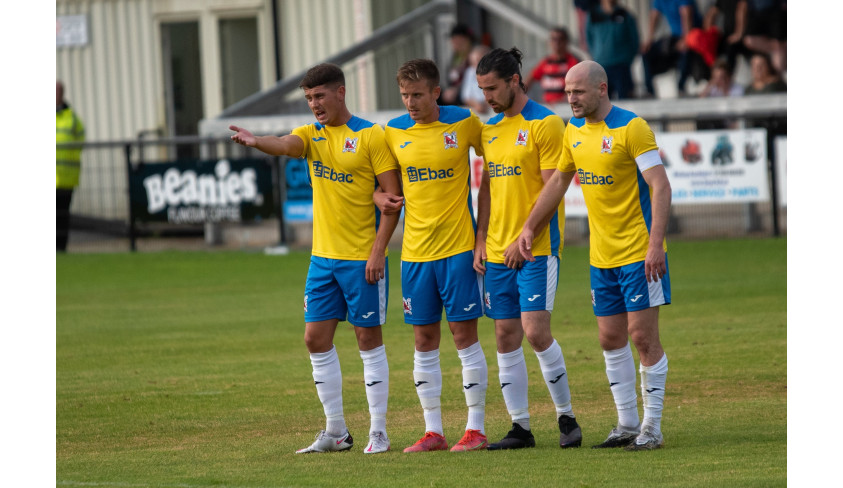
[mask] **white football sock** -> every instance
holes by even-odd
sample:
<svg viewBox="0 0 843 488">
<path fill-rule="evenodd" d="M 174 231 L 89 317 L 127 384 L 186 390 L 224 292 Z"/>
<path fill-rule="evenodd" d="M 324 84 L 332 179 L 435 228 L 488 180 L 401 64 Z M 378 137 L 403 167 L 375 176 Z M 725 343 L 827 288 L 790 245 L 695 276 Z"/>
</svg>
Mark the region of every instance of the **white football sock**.
<svg viewBox="0 0 843 488">
<path fill-rule="evenodd" d="M 370 427 L 370 434 L 378 431 L 386 433 L 386 417 L 388 401 L 389 383 L 389 368 L 384 344 L 368 351 L 360 351 L 360 355 L 363 362 L 364 379 L 371 420 Z"/>
<path fill-rule="evenodd" d="M 665 390 L 666 378 L 668 370 L 668 361 L 665 353 L 657 363 L 651 366 L 640 365 L 641 381 L 641 385 L 644 408 L 644 414 L 642 427 L 647 426 L 654 428 L 656 432 L 660 432 L 660 426 L 663 408 Z"/>
<path fill-rule="evenodd" d="M 529 431 L 529 417 L 527 392 L 528 388 L 527 371 L 523 350 L 520 346 L 517 350 L 507 353 L 497 353 L 497 357 L 499 369 L 499 377 L 503 397 L 513 423 L 517 423 Z"/>
<path fill-rule="evenodd" d="M 425 427 L 425 432 L 434 432 L 444 436 L 441 417 L 441 400 L 442 380 L 438 349 L 426 352 L 415 351 L 414 358 L 414 368 L 413 372 L 416 389 L 422 407 L 424 411 Z"/>
<path fill-rule="evenodd" d="M 485 402 L 486 393 L 488 386 L 488 372 L 486 360 L 481 344 L 478 342 L 457 352 L 462 364 L 463 387 L 468 411 L 468 418 L 466 429 L 478 430 L 484 434 Z"/>
<path fill-rule="evenodd" d="M 557 419 L 560 415 L 566 415 L 574 418 L 571 403 L 571 396 L 569 388 L 567 373 L 562 350 L 555 338 L 553 342 L 546 350 L 541 352 L 535 351 L 537 357 L 541 368 L 542 373 L 556 408 Z"/>
<path fill-rule="evenodd" d="M 635 383 L 636 376 L 635 364 L 630 346 L 628 342 L 625 347 L 615 350 L 603 351 L 606 368 L 606 373 L 618 412 L 618 425 L 630 428 L 638 427 L 639 421 Z"/>
<path fill-rule="evenodd" d="M 310 357 L 313 370 L 312 374 L 319 398 L 322 404 L 326 418 L 326 432 L 333 435 L 344 435 L 347 429 L 343 413 L 342 388 L 342 375 L 336 349 L 333 345 L 330 351 L 323 353 L 311 353 Z"/>
</svg>

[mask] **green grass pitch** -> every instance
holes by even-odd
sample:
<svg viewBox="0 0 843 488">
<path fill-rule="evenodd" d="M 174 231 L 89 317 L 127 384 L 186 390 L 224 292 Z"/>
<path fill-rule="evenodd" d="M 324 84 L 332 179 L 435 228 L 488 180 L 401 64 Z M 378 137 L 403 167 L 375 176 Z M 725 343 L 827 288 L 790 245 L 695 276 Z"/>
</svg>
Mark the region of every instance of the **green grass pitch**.
<svg viewBox="0 0 843 488">
<path fill-rule="evenodd" d="M 345 415 L 356 445 L 350 452 L 295 456 L 294 451 L 309 444 L 324 422 L 303 340 L 302 292 L 310 255 L 301 251 L 278 257 L 246 252 L 182 252 L 56 256 L 56 485 L 74 487 L 285 487 L 616 486 L 749 486 L 766 487 L 787 485 L 787 396 L 786 239 L 669 242 L 673 303 L 661 310 L 661 336 L 670 362 L 663 424 L 666 446 L 658 451 L 593 450 L 587 447 L 602 441 L 616 420 L 590 304 L 587 247 L 568 246 L 563 252 L 552 329 L 565 354 L 575 412 L 584 432 L 583 449 L 559 450 L 554 408 L 529 345 L 524 343 L 530 380 L 530 412 L 537 448 L 510 452 L 431 453 L 407 454 L 400 452 L 423 434 L 423 417 L 412 382 L 413 341 L 411 327 L 403 324 L 398 251 L 390 256 L 390 302 L 384 336 L 390 367 L 390 394 L 387 426 L 393 451 L 373 456 L 361 454 L 367 438 L 369 419 L 362 377 L 362 365 L 350 325 L 341 322 L 335 340 L 343 370 Z M 441 351 L 443 378 L 442 410 L 446 436 L 452 445 L 464 431 L 466 416 L 459 361 L 445 326 Z M 498 387 L 492 322 L 485 317 L 480 323 L 480 338 L 489 365 L 486 430 L 490 440 L 498 440 L 511 425 Z"/>
</svg>

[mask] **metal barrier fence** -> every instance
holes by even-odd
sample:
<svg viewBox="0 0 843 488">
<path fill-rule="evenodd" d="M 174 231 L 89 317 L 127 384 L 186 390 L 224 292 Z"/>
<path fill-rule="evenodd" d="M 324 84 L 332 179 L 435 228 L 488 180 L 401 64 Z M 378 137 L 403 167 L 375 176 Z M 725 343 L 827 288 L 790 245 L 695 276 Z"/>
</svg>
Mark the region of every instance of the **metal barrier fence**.
<svg viewBox="0 0 843 488">
<path fill-rule="evenodd" d="M 250 249 L 271 248 L 280 244 L 296 247 L 310 246 L 311 223 L 307 222 L 285 222 L 283 205 L 286 189 L 284 170 L 287 158 L 271 158 L 256 150 L 235 144 L 227 137 L 180 137 L 169 139 L 145 139 L 83 143 L 82 174 L 79 186 L 74 193 L 71 209 L 71 231 L 67 252 L 152 251 L 170 249 Z M 130 201 L 130 174 L 145 166 L 185 160 L 238 160 L 244 158 L 265 158 L 272 171 L 272 209 L 270 215 L 234 222 L 181 223 L 141 221 L 135 218 Z M 768 200 L 749 203 L 716 203 L 672 205 L 669 239 L 696 239 L 749 236 L 777 236 L 786 233 L 786 208 L 779 190 L 783 175 L 776 163 L 776 137 L 786 133 L 786 115 L 764 115 L 759 117 L 719 118 L 670 117 L 663 120 L 650 119 L 650 123 L 657 132 L 669 133 L 679 130 L 711 129 L 737 125 L 740 129 L 760 126 L 767 129 L 767 169 L 770 184 Z M 571 243 L 586 243 L 588 238 L 587 217 L 569 215 L 566 221 L 565 239 Z M 400 225 L 393 242 L 401 242 Z"/>
</svg>

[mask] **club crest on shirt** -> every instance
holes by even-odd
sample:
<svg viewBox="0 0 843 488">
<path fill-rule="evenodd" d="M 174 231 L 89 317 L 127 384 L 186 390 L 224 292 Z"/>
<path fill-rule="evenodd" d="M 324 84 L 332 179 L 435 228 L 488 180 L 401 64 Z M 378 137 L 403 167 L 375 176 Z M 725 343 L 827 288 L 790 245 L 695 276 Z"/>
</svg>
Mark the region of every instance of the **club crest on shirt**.
<svg viewBox="0 0 843 488">
<path fill-rule="evenodd" d="M 345 141 L 342 152 L 349 152 L 356 153 L 358 144 L 358 138 L 346 138 Z"/>
<path fill-rule="evenodd" d="M 458 148 L 457 136 L 457 132 L 455 131 L 453 132 L 444 132 L 444 145 L 445 149 Z"/>
<path fill-rule="evenodd" d="M 403 298 L 402 296 L 404 314 L 407 315 L 412 315 L 412 309 L 411 298 Z"/>
<path fill-rule="evenodd" d="M 601 154 L 603 153 L 607 153 L 612 154 L 613 137 L 611 137 L 603 136 L 601 148 Z"/>
<path fill-rule="evenodd" d="M 515 145 L 517 146 L 520 145 L 525 146 L 527 145 L 528 135 L 528 130 L 519 130 L 517 138 Z"/>
</svg>

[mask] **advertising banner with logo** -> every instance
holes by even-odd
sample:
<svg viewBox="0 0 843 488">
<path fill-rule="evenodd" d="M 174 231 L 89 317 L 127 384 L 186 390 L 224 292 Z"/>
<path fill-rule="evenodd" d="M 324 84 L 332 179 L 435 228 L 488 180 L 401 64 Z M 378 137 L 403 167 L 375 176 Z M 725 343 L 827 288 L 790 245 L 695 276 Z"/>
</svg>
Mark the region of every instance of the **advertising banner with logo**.
<svg viewBox="0 0 843 488">
<path fill-rule="evenodd" d="M 286 201 L 284 207 L 284 217 L 286 222 L 293 222 L 312 221 L 313 216 L 312 199 L 312 189 L 310 181 L 308 164 L 306 159 L 288 159 L 285 163 L 284 170 L 286 185 Z"/>
<path fill-rule="evenodd" d="M 673 190 L 672 205 L 719 203 L 743 203 L 769 201 L 769 177 L 767 169 L 766 129 L 748 129 L 683 132 L 656 133 L 656 139 Z M 288 160 L 286 172 L 287 186 L 287 201 L 285 205 L 285 218 L 291 221 L 312 221 L 312 194 L 308 178 L 307 160 Z M 579 178 L 575 176 L 565 196 L 566 217 L 586 217 L 587 212 Z M 471 147 L 469 155 L 469 163 L 471 167 L 471 192 L 475 215 L 477 210 L 477 197 L 484 166 L 483 158 L 477 155 Z M 414 167 L 409 174 L 410 178 L 431 178 L 426 174 L 421 174 Z M 785 156 L 787 139 L 776 148 L 783 145 L 784 151 L 776 149 L 780 159 Z M 780 171 L 780 184 L 786 184 L 786 173 Z M 783 205 L 786 194 L 781 192 Z"/>
<path fill-rule="evenodd" d="M 130 190 L 132 210 L 136 220 L 143 222 L 167 222 L 177 224 L 196 224 L 210 222 L 238 222 L 272 217 L 276 213 L 273 207 L 273 188 L 271 159 L 243 159 L 233 160 L 224 159 L 220 160 L 182 161 L 143 164 L 130 173 Z"/>
<path fill-rule="evenodd" d="M 774 142 L 777 182 L 777 191 L 779 204 L 782 208 L 787 206 L 787 136 L 777 136 Z"/>
<path fill-rule="evenodd" d="M 743 203 L 769 201 L 769 180 L 767 168 L 766 130 L 761 129 L 658 133 L 654 134 L 671 184 L 673 205 L 719 203 Z M 565 197 L 566 216 L 587 216 L 585 201 L 576 175 Z"/>
</svg>

